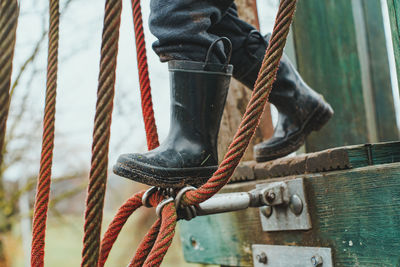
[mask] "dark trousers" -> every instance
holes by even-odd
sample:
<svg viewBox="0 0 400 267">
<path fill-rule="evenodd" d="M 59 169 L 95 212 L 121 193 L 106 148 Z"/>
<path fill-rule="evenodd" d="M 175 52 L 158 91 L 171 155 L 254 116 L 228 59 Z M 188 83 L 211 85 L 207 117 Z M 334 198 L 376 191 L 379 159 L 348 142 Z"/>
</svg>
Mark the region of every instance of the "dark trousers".
<svg viewBox="0 0 400 267">
<path fill-rule="evenodd" d="M 150 29 L 158 40 L 153 44 L 153 48 L 163 62 L 171 60 L 189 60 L 193 61 L 204 62 L 208 48 L 212 42 L 220 37 L 228 37 L 232 43 L 233 51 L 230 63 L 234 65 L 234 77 L 238 77 L 246 74 L 252 66 L 259 63 L 262 58 L 255 57 L 253 53 L 261 47 L 265 50 L 267 46 L 264 39 L 251 25 L 241 20 L 238 16 L 236 7 L 232 0 L 151 0 Z M 211 61 L 215 63 L 222 63 L 226 61 L 226 54 L 224 49 L 224 45 L 220 42 L 213 50 Z"/>
</svg>

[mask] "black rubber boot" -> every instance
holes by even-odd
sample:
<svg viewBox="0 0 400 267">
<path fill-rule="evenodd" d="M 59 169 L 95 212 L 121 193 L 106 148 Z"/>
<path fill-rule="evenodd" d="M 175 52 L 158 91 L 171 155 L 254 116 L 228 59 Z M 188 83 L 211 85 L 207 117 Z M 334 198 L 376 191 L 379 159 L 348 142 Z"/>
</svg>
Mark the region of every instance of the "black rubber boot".
<svg viewBox="0 0 400 267">
<path fill-rule="evenodd" d="M 171 121 L 168 137 L 158 148 L 143 154 L 125 154 L 120 156 L 114 168 L 114 173 L 121 176 L 143 183 L 164 188 L 180 188 L 186 185 L 199 186 L 206 182 L 218 168 L 217 138 L 233 68 L 232 65 L 215 64 L 189 61 L 168 61 L 170 75 L 171 97 Z"/>
<path fill-rule="evenodd" d="M 254 154 L 256 161 L 262 162 L 271 160 L 285 156 L 299 149 L 304 143 L 306 138 L 311 132 L 320 130 L 329 120 L 333 115 L 333 110 L 329 104 L 324 100 L 323 96 L 317 93 L 306 84 L 285 55 L 281 61 L 276 80 L 268 100 L 278 109 L 278 121 L 271 138 L 259 144 L 254 147 Z"/>
<path fill-rule="evenodd" d="M 333 111 L 329 104 L 324 101 L 323 97 L 311 89 L 302 79 L 290 62 L 288 58 L 284 55 L 281 61 L 276 80 L 269 98 L 270 102 L 275 105 L 279 112 L 279 119 L 272 138 L 257 145 L 254 149 L 256 160 L 260 162 L 275 159 L 286 155 L 297 150 L 303 144 L 306 137 L 311 131 L 320 129 L 333 116 Z M 236 6 L 233 3 L 221 20 L 209 30 L 212 34 L 228 37 L 232 43 L 233 52 L 232 53 L 231 63 L 234 67 L 233 76 L 251 89 L 254 87 L 268 44 L 269 36 L 264 37 L 251 25 L 245 22 L 238 17 Z"/>
</svg>

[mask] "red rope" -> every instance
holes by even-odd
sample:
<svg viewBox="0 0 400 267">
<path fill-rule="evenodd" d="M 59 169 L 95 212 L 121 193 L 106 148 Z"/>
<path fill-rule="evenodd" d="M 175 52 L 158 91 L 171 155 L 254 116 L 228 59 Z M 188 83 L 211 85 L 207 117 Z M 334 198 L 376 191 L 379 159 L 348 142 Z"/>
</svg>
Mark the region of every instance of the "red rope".
<svg viewBox="0 0 400 267">
<path fill-rule="evenodd" d="M 129 264 L 129 267 L 138 267 L 143 266 L 143 265 L 154 245 L 158 235 L 160 231 L 161 223 L 161 219 L 157 219 L 156 221 L 143 239 L 134 257 Z"/>
<path fill-rule="evenodd" d="M 218 192 L 228 181 L 241 159 L 250 141 L 254 134 L 257 127 L 269 95 L 276 77 L 280 60 L 282 56 L 287 37 L 294 14 L 297 0 L 281 0 L 279 9 L 274 28 L 266 54 L 256 82 L 253 92 L 238 130 L 235 135 L 233 141 L 229 147 L 228 151 L 218 169 L 206 183 L 195 191 L 189 191 L 185 193 L 182 200 L 184 205 L 196 205 L 208 199 Z"/>
<path fill-rule="evenodd" d="M 297 0 L 282 0 L 279 9 L 270 43 L 268 48 L 250 101 L 248 105 L 239 128 L 229 149 L 218 169 L 205 185 L 194 191 L 187 192 L 183 198 L 184 205 L 196 205 L 208 199 L 218 192 L 228 181 L 241 159 L 257 127 L 276 76 L 283 50 L 295 10 Z M 173 237 L 176 223 L 176 215 L 175 208 L 172 203 L 163 208 L 161 227 L 155 243 L 143 266 L 159 266 L 163 258 L 169 247 Z M 158 222 L 152 228 L 147 236 L 149 236 L 148 242 L 152 245 L 158 229 Z M 142 266 L 136 257 L 131 262 L 130 266 Z M 142 28 L 142 25 L 137 26 Z"/>
<path fill-rule="evenodd" d="M 6 0 L 0 2 L 0 74 L 0 168 L 3 161 L 3 149 L 6 133 L 6 127 L 9 109 L 12 67 L 16 38 L 16 32 L 19 12 L 18 3 L 16 0 Z"/>
<path fill-rule="evenodd" d="M 93 267 L 97 266 L 99 258 L 102 216 L 107 178 L 108 158 L 108 154 L 113 103 L 115 88 L 115 79 L 118 49 L 120 19 L 122 8 L 122 0 L 106 0 L 101 51 L 100 68 L 98 88 L 93 138 L 91 167 L 86 204 L 82 258 L 81 266 Z"/>
<path fill-rule="evenodd" d="M 114 91 L 116 62 L 119 33 L 120 18 L 122 6 L 121 0 L 107 0 L 106 3 L 101 56 L 98 95 L 96 110 L 93 147 L 92 148 L 92 165 L 89 184 L 87 202 L 87 209 L 85 215 L 85 227 L 84 246 L 82 254 L 82 266 L 103 266 L 117 237 L 130 214 L 142 205 L 141 200 L 142 192 L 135 195 L 121 207 L 106 233 L 100 253 L 100 233 L 106 182 L 107 178 L 108 148 Z M 280 6 L 273 33 L 251 98 L 240 126 L 228 151 L 219 168 L 205 185 L 194 191 L 187 192 L 183 199 L 185 205 L 195 205 L 213 196 L 227 183 L 248 145 L 256 129 L 274 81 L 295 9 L 297 0 L 282 0 Z M 174 203 L 169 203 L 163 207 L 161 218 L 155 223 L 150 231 L 143 240 L 130 266 L 159 266 L 163 259 L 173 239 L 177 219 L 176 210 Z M 142 21 L 139 1 L 133 0 L 132 5 L 134 15 L 135 31 L 138 55 L 139 74 L 141 85 L 142 105 L 149 150 L 156 147 L 158 143 L 150 92 Z M 162 199 L 160 192 L 150 196 L 150 204 L 155 207 Z"/>
<path fill-rule="evenodd" d="M 140 191 L 142 192 L 137 193 L 126 201 L 119 209 L 104 235 L 103 239 L 102 239 L 98 266 L 103 267 L 107 259 L 112 247 L 114 244 L 119 234 L 127 220 L 134 211 L 138 208 L 142 206 L 142 197 L 145 191 Z"/>
<path fill-rule="evenodd" d="M 31 266 L 40 267 L 44 265 L 45 232 L 49 199 L 51 179 L 51 172 L 53 155 L 55 123 L 56 101 L 57 82 L 58 60 L 59 21 L 59 0 L 49 0 L 50 9 L 49 7 L 50 16 L 48 56 L 46 97 L 43 128 L 42 149 L 39 175 L 35 200 L 32 235 Z"/>
<path fill-rule="evenodd" d="M 154 245 L 147 258 L 143 266 L 149 267 L 158 266 L 160 265 L 172 242 L 175 232 L 176 225 L 177 221 L 177 217 L 175 204 L 173 202 L 164 206 L 162 213 L 162 217 L 160 230 Z"/>
<path fill-rule="evenodd" d="M 144 121 L 147 140 L 148 149 L 151 150 L 159 146 L 157 130 L 154 115 L 151 92 L 150 81 L 149 77 L 147 60 L 146 49 L 144 34 L 140 0 L 131 0 L 132 6 L 134 26 L 136 46 L 137 56 L 137 60 L 140 86 L 142 107 L 142 113 Z"/>
</svg>

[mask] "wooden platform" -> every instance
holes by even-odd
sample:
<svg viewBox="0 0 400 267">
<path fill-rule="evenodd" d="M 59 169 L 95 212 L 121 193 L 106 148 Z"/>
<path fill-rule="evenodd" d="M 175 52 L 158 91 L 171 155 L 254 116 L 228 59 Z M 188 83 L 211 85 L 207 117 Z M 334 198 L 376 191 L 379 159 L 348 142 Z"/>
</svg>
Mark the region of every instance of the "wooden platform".
<svg viewBox="0 0 400 267">
<path fill-rule="evenodd" d="M 303 176 L 313 229 L 305 231 L 264 232 L 261 227 L 259 209 L 253 208 L 242 211 L 196 218 L 189 222 L 183 221 L 179 223 L 185 258 L 187 261 L 191 262 L 229 266 L 253 266 L 251 245 L 258 244 L 321 247 L 328 247 L 332 249 L 334 266 L 391 267 L 398 267 L 400 263 L 400 163 L 396 163 L 400 158 L 399 142 L 370 145 L 365 145 L 334 149 L 302 156 L 292 159 L 284 159 L 263 164 L 257 164 L 247 170 L 253 170 L 254 181 L 243 182 L 226 186 L 223 191 L 228 192 L 246 191 L 254 189 L 256 185 L 268 181 L 280 181 Z M 275 175 L 284 176 L 287 172 L 296 175 L 270 179 Z M 323 168 L 314 162 L 331 162 Z M 343 168 L 346 170 L 330 171 L 331 165 L 333 169 Z M 292 167 L 285 170 L 284 163 Z M 315 172 L 321 170 L 320 174 Z M 306 174 L 297 175 L 302 172 Z"/>
<path fill-rule="evenodd" d="M 324 172 L 338 170 L 345 170 L 374 165 L 399 162 L 400 160 L 400 142 L 384 142 L 386 143 L 369 144 L 340 147 L 313 153 L 305 154 L 293 157 L 288 157 L 263 163 L 257 163 L 254 161 L 241 163 L 237 168 L 231 179 L 231 183 L 277 177 Z"/>
</svg>

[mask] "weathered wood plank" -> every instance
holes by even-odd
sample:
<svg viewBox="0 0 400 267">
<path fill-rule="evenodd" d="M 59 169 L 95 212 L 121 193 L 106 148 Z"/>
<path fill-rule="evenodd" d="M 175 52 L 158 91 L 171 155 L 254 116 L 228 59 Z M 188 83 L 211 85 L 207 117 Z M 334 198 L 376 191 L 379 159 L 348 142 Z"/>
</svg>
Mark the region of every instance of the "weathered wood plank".
<svg viewBox="0 0 400 267">
<path fill-rule="evenodd" d="M 332 247 L 335 267 L 351 267 L 355 266 L 370 267 L 398 267 L 400 262 L 400 163 L 389 164 L 362 168 L 346 171 L 338 171 L 325 174 L 305 175 L 306 192 L 310 209 L 313 227 L 311 231 L 263 232 L 261 228 L 259 214 L 257 209 L 250 209 L 239 212 L 200 217 L 188 222 L 180 222 L 181 238 L 183 244 L 185 259 L 190 262 L 194 262 L 232 266 L 252 266 L 251 245 L 256 244 L 313 246 Z M 256 184 L 263 181 L 256 181 L 227 186 L 224 192 L 245 191 L 255 188 Z"/>
<path fill-rule="evenodd" d="M 293 157 L 287 157 L 263 163 L 249 162 L 243 162 L 237 168 L 231 179 L 231 183 L 253 180 L 260 180 L 268 178 L 283 177 L 285 176 L 341 170 L 363 167 L 370 165 L 393 163 L 400 161 L 400 142 L 389 142 L 383 143 L 348 146 L 329 149 L 323 151 L 305 154 Z"/>
<path fill-rule="evenodd" d="M 395 58 L 396 56 L 397 68 L 397 73 L 399 78 L 400 76 L 400 2 L 397 0 L 387 0 L 391 25 L 393 43 Z M 400 87 L 400 78 L 399 81 L 399 89 Z"/>
<path fill-rule="evenodd" d="M 232 79 L 223 116 L 222 118 L 218 143 L 218 151 L 219 159 L 222 160 L 227 151 L 229 146 L 238 127 L 247 105 L 251 97 L 251 90 L 239 82 L 234 79 Z M 258 143 L 272 136 L 273 130 L 272 120 L 271 116 L 270 105 L 268 104 L 265 109 L 260 125 L 244 156 L 245 161 L 253 159 L 253 146 Z M 259 25 L 256 3 L 256 0 L 236 0 L 235 2 L 238 8 L 238 11 L 240 18 L 253 25 L 258 29 Z"/>
<path fill-rule="evenodd" d="M 365 30 L 368 48 L 367 55 L 369 59 L 369 66 L 373 100 L 375 108 L 376 129 L 377 135 L 377 141 L 381 142 L 398 140 L 399 138 L 397 127 L 395 127 L 396 119 L 390 75 L 389 63 L 384 26 L 381 1 L 379 0 L 362 0 L 363 10 L 365 22 Z"/>
<path fill-rule="evenodd" d="M 329 123 L 319 132 L 311 134 L 307 140 L 306 147 L 308 152 L 318 151 L 331 147 L 364 143 L 368 142 L 368 135 L 363 95 L 362 82 L 352 7 L 352 1 L 344 0 L 327 0 L 323 1 L 299 1 L 293 26 L 295 41 L 298 68 L 304 79 L 310 86 L 322 94 L 334 108 L 335 114 Z"/>
</svg>

